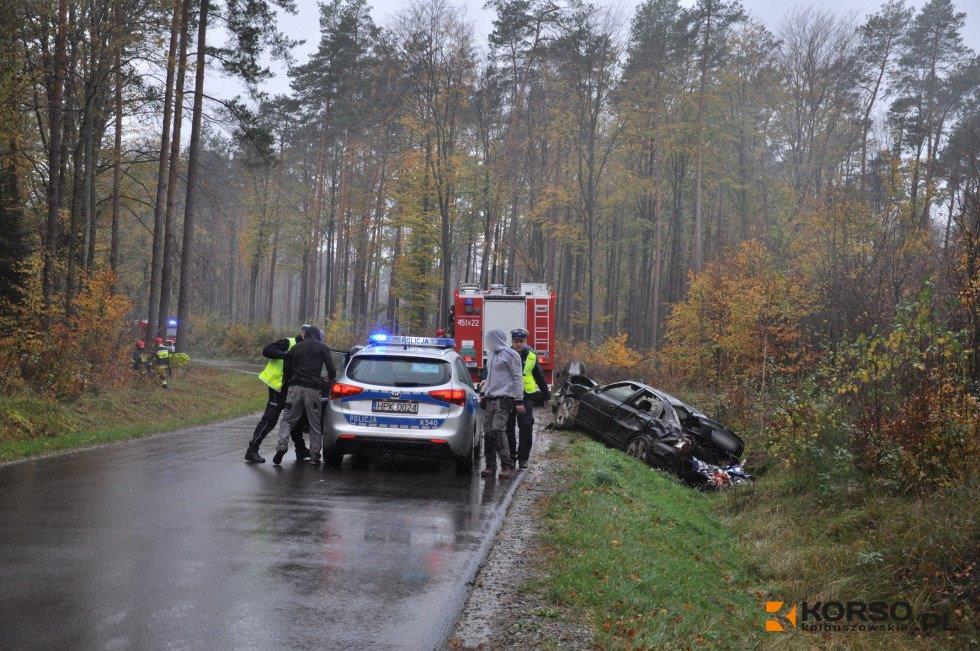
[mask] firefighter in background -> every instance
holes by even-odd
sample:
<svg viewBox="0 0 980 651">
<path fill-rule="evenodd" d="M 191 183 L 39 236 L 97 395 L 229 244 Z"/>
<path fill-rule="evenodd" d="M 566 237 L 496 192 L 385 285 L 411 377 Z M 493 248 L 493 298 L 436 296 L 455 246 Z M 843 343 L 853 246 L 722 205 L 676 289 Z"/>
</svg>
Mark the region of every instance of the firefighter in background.
<svg viewBox="0 0 980 651">
<path fill-rule="evenodd" d="M 296 336 L 275 341 L 265 346 L 261 354 L 268 359 L 266 366 L 259 375 L 259 379 L 268 387 L 269 398 L 263 414 L 252 435 L 245 457 L 246 461 L 252 463 L 264 463 L 265 459 L 258 454 L 259 446 L 268 433 L 274 429 L 282 412 L 287 405 L 286 398 L 292 370 L 286 363 L 287 353 L 310 332 L 313 326 L 304 324 Z M 300 419 L 300 423 L 289 431 L 294 444 L 297 461 L 308 458 L 310 454 L 303 437 L 304 425 L 307 419 Z"/>
<path fill-rule="evenodd" d="M 550 391 L 535 353 L 526 343 L 528 335 L 527 329 L 519 328 L 511 331 L 512 348 L 520 355 L 522 366 L 522 376 L 524 395 L 523 402 L 525 410 L 512 412 L 507 423 L 507 434 L 511 457 L 516 460 L 520 469 L 526 469 L 533 442 L 534 408 L 550 401 Z M 516 435 L 515 428 L 519 430 L 519 443 Z"/>
<path fill-rule="evenodd" d="M 154 341 L 155 345 L 155 351 L 153 359 L 153 364 L 157 377 L 160 381 L 162 387 L 168 388 L 168 379 L 172 379 L 171 353 L 170 349 L 166 346 L 164 340 L 160 337 L 156 337 Z"/>
<path fill-rule="evenodd" d="M 147 362 L 146 351 L 146 342 L 142 339 L 138 339 L 135 344 L 132 354 L 132 369 L 137 372 L 145 370 Z"/>
</svg>

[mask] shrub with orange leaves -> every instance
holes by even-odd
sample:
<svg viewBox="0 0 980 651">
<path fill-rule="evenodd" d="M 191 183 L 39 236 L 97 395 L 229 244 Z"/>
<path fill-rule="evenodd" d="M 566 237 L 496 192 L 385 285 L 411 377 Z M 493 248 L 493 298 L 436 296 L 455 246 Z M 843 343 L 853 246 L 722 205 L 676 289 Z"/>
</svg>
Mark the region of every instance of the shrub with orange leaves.
<svg viewBox="0 0 980 651">
<path fill-rule="evenodd" d="M 589 376 L 598 381 L 609 382 L 633 378 L 650 379 L 654 374 L 655 351 L 642 352 L 629 346 L 627 333 L 623 333 L 609 338 L 598 346 L 590 348 L 586 343 L 582 342 L 571 345 L 564 345 L 559 342 L 558 356 L 562 359 L 570 361 L 577 360 L 585 363 Z"/>
<path fill-rule="evenodd" d="M 71 305 L 70 314 L 51 313 L 52 324 L 46 332 L 43 328 L 43 312 L 35 283 L 28 287 L 26 299 L 19 305 L 11 308 L 9 321 L 5 321 L 4 335 L 0 340 L 0 375 L 4 376 L 4 390 L 9 393 L 26 388 L 61 399 L 73 399 L 86 389 L 102 387 L 128 378 L 126 317 L 132 305 L 127 297 L 113 292 L 113 275 L 107 271 L 99 271 L 85 278 Z"/>
<path fill-rule="evenodd" d="M 675 386 L 700 393 L 711 392 L 720 395 L 730 418 L 737 422 L 748 416 L 750 400 L 764 390 L 773 377 L 790 378 L 804 370 L 809 355 L 801 332 L 800 321 L 810 312 L 811 304 L 800 285 L 775 267 L 769 254 L 761 242 L 751 239 L 705 267 L 701 273 L 692 276 L 689 294 L 686 300 L 675 304 L 668 318 L 661 360 L 664 373 Z"/>
</svg>

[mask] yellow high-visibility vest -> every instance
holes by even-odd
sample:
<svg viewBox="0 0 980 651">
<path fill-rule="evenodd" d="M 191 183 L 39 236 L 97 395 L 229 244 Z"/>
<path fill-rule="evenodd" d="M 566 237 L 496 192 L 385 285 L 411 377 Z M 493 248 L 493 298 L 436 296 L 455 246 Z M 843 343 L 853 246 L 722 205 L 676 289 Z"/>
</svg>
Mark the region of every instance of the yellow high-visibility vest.
<svg viewBox="0 0 980 651">
<path fill-rule="evenodd" d="M 275 391 L 281 391 L 283 383 L 284 363 L 282 359 L 270 359 L 263 370 L 259 375 L 259 379 L 268 386 Z M 288 339 L 287 351 L 296 345 L 296 338 L 292 337 Z"/>
<path fill-rule="evenodd" d="M 538 389 L 537 384 L 533 376 L 533 370 L 536 364 L 536 355 L 533 351 L 529 351 L 524 362 L 523 371 L 523 376 L 524 394 L 530 394 L 535 393 Z"/>
</svg>

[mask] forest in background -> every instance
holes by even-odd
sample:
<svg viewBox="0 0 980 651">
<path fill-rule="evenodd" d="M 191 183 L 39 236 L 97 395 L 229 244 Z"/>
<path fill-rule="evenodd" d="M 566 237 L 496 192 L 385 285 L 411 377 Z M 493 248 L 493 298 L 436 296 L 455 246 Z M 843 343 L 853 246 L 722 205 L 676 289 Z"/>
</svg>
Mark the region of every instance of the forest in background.
<svg viewBox="0 0 980 651">
<path fill-rule="evenodd" d="M 287 326 L 307 320 L 340 320 L 360 333 L 376 323 L 412 332 L 447 325 L 452 289 L 462 283 L 549 282 L 558 292 L 563 338 L 594 343 L 625 333 L 638 349 L 660 347 L 671 308 L 688 295 L 692 277 L 751 240 L 762 246 L 812 302 L 807 334 L 814 345 L 830 345 L 889 323 L 897 305 L 932 280 L 942 297 L 953 298 L 975 278 L 978 58 L 962 41 L 963 18 L 948 0 L 932 0 L 917 10 L 892 0 L 860 23 L 815 8 L 790 10 L 775 34 L 730 0 L 703 0 L 688 8 L 672 0 L 645 1 L 630 21 L 594 4 L 540 0 L 497 0 L 488 44 L 476 43 L 463 9 L 442 0 L 410 4 L 388 28 L 375 25 L 364 0 L 334 0 L 321 6 L 321 41 L 307 61 L 291 60 L 289 39 L 276 30 L 276 11 L 292 9 L 287 1 L 228 0 L 227 4 L 122 0 L 15 2 L 6 5 L 2 80 L 5 296 L 16 301 L 12 288 L 36 283 L 46 324 L 69 317 L 74 299 L 97 271 L 113 271 L 113 287 L 131 300 L 133 318 L 179 315 L 187 333 L 216 322 Z M 242 80 L 253 96 L 224 101 L 207 95 L 208 74 L 217 70 Z M 292 92 L 278 97 L 261 92 L 269 56 L 287 60 Z M 976 315 L 969 308 L 956 317 L 976 336 Z"/>
<path fill-rule="evenodd" d="M 578 0 L 490 0 L 495 17 L 487 44 L 477 42 L 463 9 L 446 0 L 414 0 L 388 25 L 375 25 L 365 0 L 331 0 L 321 5 L 319 45 L 307 60 L 296 61 L 275 20 L 290 0 L 10 0 L 0 10 L 0 392 L 66 402 L 135 380 L 125 365 L 135 319 L 149 318 L 152 331 L 172 315 L 181 322 L 177 347 L 251 358 L 273 336 L 305 321 L 322 324 L 334 345 L 354 342 L 376 325 L 419 334 L 447 325 L 451 291 L 460 284 L 547 282 L 558 292 L 559 357 L 580 356 L 599 377 L 638 376 L 688 398 L 745 434 L 759 476 L 756 502 L 737 502 L 746 543 L 766 558 L 794 558 L 758 569 L 792 598 L 811 598 L 831 582 L 861 594 L 914 597 L 917 605 L 969 604 L 956 617 L 970 626 L 969 589 L 975 580 L 980 364 L 980 59 L 962 40 L 964 17 L 949 0 L 889 1 L 860 21 L 815 7 L 791 9 L 774 31 L 747 14 L 736 0 L 645 0 L 630 17 Z M 271 97 L 261 89 L 276 58 L 288 64 L 291 93 Z M 240 80 L 249 96 L 227 100 L 208 94 L 217 71 Z M 30 414 L 0 411 L 0 436 L 18 436 Z"/>
</svg>

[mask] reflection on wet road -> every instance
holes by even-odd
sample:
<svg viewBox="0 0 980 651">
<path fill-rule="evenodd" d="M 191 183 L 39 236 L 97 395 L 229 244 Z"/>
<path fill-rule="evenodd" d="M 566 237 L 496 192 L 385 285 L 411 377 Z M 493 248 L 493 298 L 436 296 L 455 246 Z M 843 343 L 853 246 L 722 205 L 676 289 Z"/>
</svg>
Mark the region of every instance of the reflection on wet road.
<svg viewBox="0 0 980 651">
<path fill-rule="evenodd" d="M 390 460 L 361 472 L 348 466 L 335 471 L 293 462 L 291 451 L 281 467 L 246 465 L 241 459 L 254 417 L 110 447 L 0 467 L 0 648 L 31 646 L 112 647 L 215 647 L 429 647 L 440 643 L 438 623 L 447 613 L 447 601 L 506 493 L 507 484 L 484 486 L 480 479 L 456 477 L 450 465 Z"/>
</svg>

